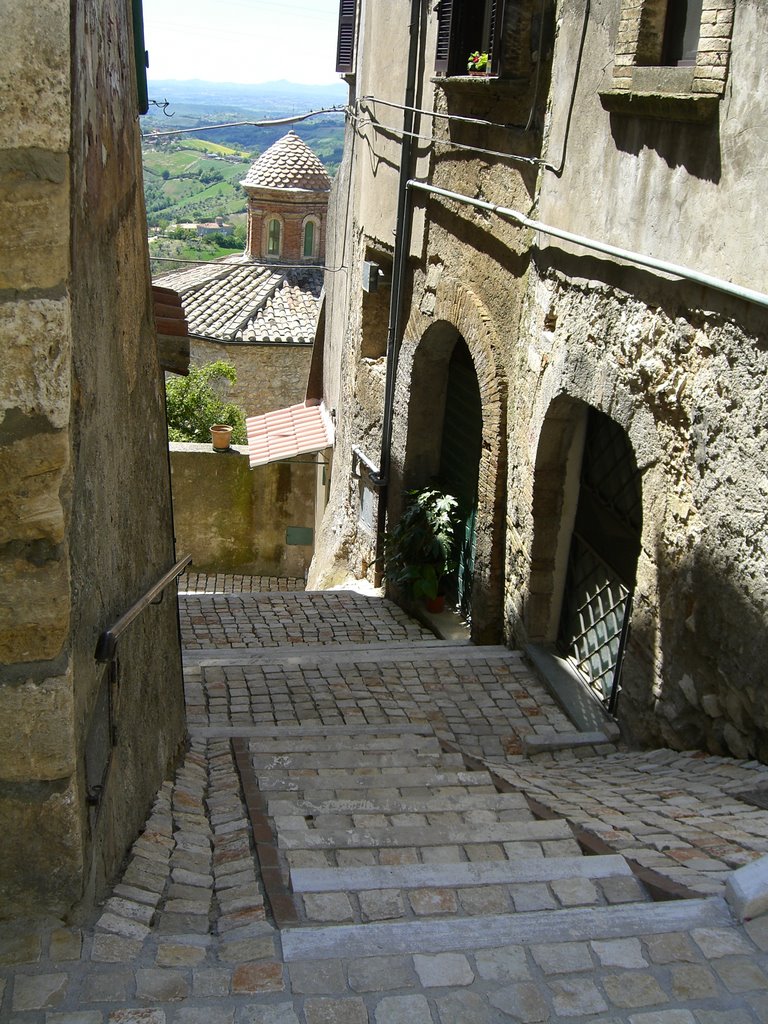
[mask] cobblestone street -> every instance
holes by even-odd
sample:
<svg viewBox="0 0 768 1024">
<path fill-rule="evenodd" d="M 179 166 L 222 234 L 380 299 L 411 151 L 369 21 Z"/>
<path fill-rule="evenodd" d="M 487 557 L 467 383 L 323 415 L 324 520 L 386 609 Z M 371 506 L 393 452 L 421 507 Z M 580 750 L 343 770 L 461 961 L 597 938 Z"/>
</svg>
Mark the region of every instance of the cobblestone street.
<svg viewBox="0 0 768 1024">
<path fill-rule="evenodd" d="M 7 922 L 0 934 L 0 1019 L 27 1024 L 498 1024 L 506 1021 L 623 1024 L 753 1024 L 768 1021 L 768 916 L 738 925 L 721 895 L 729 871 L 768 852 L 768 812 L 746 800 L 768 781 L 768 770 L 760 764 L 666 751 L 633 753 L 606 739 L 582 743 L 574 727 L 518 652 L 442 642 L 383 598 L 347 592 L 258 591 L 247 579 L 237 593 L 204 592 L 223 582 L 186 581 L 180 599 L 190 746 L 173 779 L 164 784 L 121 877 L 91 922 Z M 650 877 L 687 898 L 654 902 Z"/>
</svg>

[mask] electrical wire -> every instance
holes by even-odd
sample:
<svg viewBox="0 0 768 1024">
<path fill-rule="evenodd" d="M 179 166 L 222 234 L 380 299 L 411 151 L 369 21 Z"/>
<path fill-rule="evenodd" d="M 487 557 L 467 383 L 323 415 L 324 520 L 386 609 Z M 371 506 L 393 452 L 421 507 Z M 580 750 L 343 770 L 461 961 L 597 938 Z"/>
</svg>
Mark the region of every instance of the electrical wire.
<svg viewBox="0 0 768 1024">
<path fill-rule="evenodd" d="M 259 263 L 238 264 L 234 263 L 225 263 L 223 257 L 220 263 L 218 260 L 191 260 L 171 257 L 155 256 L 150 253 L 150 261 L 178 263 L 199 266 L 219 266 L 223 268 L 236 267 L 243 269 L 263 270 L 268 269 L 288 269 L 321 270 L 325 272 L 334 273 L 347 269 L 344 264 L 334 268 L 319 264 Z"/>
<path fill-rule="evenodd" d="M 276 119 L 267 119 L 259 121 L 242 121 L 177 129 L 162 132 L 154 131 L 142 134 L 142 138 L 147 140 L 181 134 L 209 131 L 220 129 L 239 127 L 271 127 L 297 123 L 318 115 L 329 113 L 345 113 L 349 108 L 345 105 L 319 109 L 299 115 Z"/>
<path fill-rule="evenodd" d="M 522 156 L 518 154 L 503 152 L 465 144 L 461 144 L 451 140 L 445 140 L 439 139 L 432 135 L 428 136 L 406 131 L 385 125 L 371 117 L 361 118 L 355 115 L 350 115 L 350 120 L 357 123 L 360 128 L 364 127 L 369 124 L 377 131 L 390 133 L 400 137 L 406 136 L 435 145 L 447 146 L 453 149 L 486 155 L 534 166 L 549 166 L 545 161 L 539 158 Z"/>
<path fill-rule="evenodd" d="M 508 123 L 493 122 L 488 120 L 452 114 L 448 114 L 424 108 L 412 107 L 390 101 L 371 95 L 366 95 L 359 98 L 358 106 L 363 105 L 368 101 L 395 109 L 404 110 L 426 115 L 435 119 L 442 119 L 453 122 L 464 123 L 482 127 L 494 128 L 515 131 L 526 130 L 521 127 Z"/>
</svg>

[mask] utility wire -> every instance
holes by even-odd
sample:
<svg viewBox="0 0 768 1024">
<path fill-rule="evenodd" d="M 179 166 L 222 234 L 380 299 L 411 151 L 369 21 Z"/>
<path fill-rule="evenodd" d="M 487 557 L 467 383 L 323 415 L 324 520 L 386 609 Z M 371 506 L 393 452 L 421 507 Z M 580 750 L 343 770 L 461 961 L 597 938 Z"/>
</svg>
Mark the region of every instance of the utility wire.
<svg viewBox="0 0 768 1024">
<path fill-rule="evenodd" d="M 226 263 L 222 257 L 221 263 L 217 260 L 192 260 L 170 257 L 155 256 L 150 253 L 150 261 L 178 263 L 199 266 L 218 266 L 224 269 L 236 266 L 240 269 L 266 270 L 275 269 L 289 269 L 320 270 L 332 273 L 347 269 L 343 264 L 335 268 L 317 264 L 250 263 L 244 264 Z"/>
<path fill-rule="evenodd" d="M 307 119 L 321 114 L 346 112 L 348 108 L 342 105 L 310 111 L 303 114 L 277 119 L 267 119 L 259 121 L 242 121 L 178 129 L 160 132 L 154 131 L 142 134 L 142 138 L 147 140 L 174 135 L 245 126 L 252 127 L 270 127 L 298 123 Z"/>
<path fill-rule="evenodd" d="M 351 120 L 357 123 L 360 129 L 369 124 L 377 131 L 381 133 L 385 132 L 401 137 L 406 135 L 418 140 L 454 149 L 492 156 L 534 166 L 549 166 L 545 161 L 539 158 L 522 156 L 517 154 L 492 150 L 470 145 L 461 144 L 451 140 L 438 139 L 434 135 L 428 136 L 406 131 L 383 124 L 371 116 L 361 118 L 355 115 L 351 115 Z"/>
</svg>

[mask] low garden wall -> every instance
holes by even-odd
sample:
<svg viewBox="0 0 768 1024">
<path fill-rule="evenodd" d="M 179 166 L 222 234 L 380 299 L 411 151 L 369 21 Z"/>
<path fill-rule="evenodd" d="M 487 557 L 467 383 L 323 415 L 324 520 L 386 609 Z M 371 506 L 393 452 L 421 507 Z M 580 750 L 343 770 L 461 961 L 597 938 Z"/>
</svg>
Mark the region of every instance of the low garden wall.
<svg viewBox="0 0 768 1024">
<path fill-rule="evenodd" d="M 216 453 L 209 444 L 170 443 L 170 455 L 176 548 L 178 555 L 192 554 L 194 572 L 232 572 L 251 575 L 305 577 L 313 553 L 316 473 L 311 456 L 299 456 L 295 459 L 250 469 L 246 446 L 233 446 L 227 452 Z"/>
</svg>

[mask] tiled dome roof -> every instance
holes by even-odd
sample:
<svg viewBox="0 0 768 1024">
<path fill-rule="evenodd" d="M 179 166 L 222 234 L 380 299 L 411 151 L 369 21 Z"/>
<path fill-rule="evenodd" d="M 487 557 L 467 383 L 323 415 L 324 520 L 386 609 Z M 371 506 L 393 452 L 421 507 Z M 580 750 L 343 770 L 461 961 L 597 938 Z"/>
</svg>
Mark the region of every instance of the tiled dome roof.
<svg viewBox="0 0 768 1024">
<path fill-rule="evenodd" d="M 251 167 L 246 177 L 241 183 L 246 188 L 261 188 L 296 189 L 314 191 L 326 191 L 330 189 L 330 179 L 319 159 L 295 132 L 291 131 L 266 150 Z"/>
</svg>

